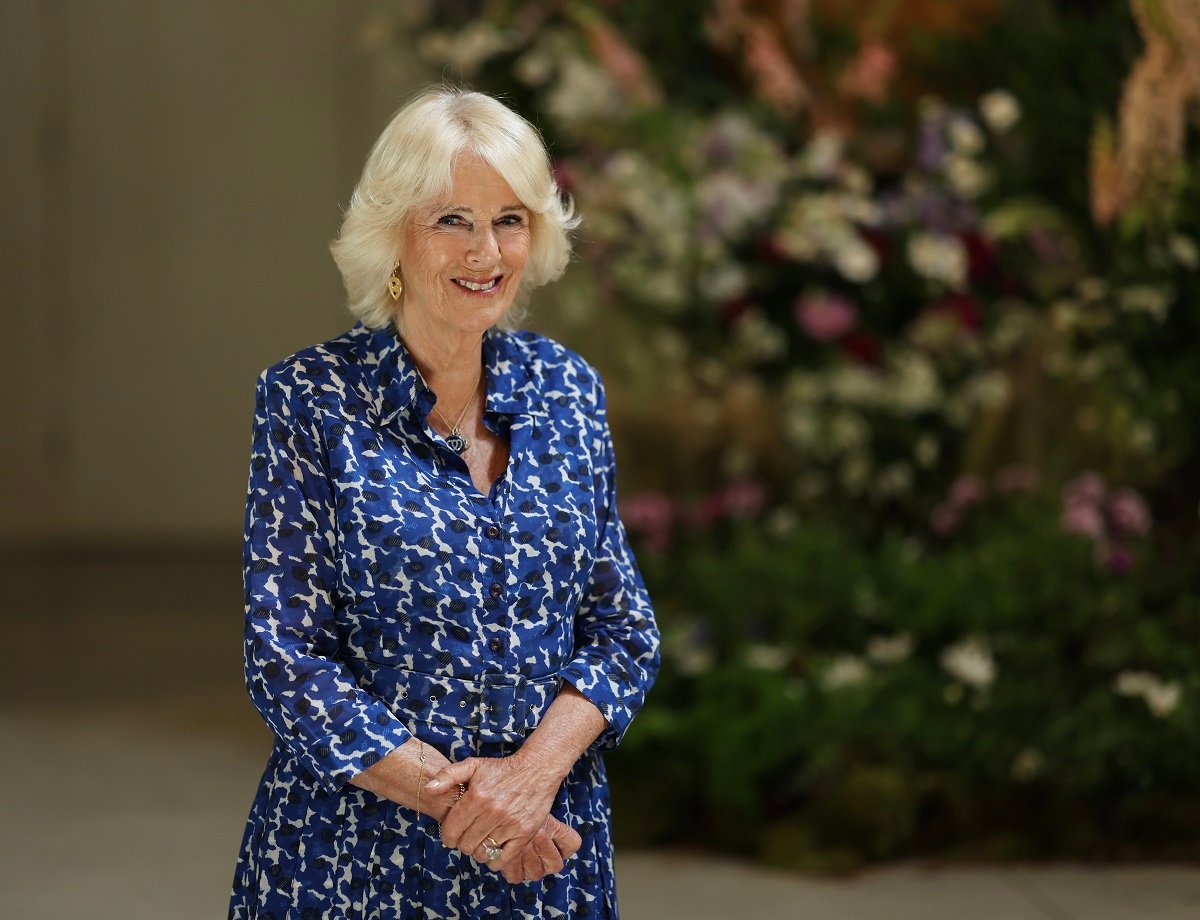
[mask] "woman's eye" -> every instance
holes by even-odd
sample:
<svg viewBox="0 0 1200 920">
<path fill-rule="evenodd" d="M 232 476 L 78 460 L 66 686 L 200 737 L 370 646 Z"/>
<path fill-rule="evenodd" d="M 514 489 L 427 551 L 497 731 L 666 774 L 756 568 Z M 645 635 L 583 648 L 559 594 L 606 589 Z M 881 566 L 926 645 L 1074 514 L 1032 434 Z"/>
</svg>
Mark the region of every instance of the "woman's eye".
<svg viewBox="0 0 1200 920">
<path fill-rule="evenodd" d="M 438 220 L 438 224 L 446 226 L 460 226 L 465 225 L 465 222 L 461 216 L 456 214 L 443 215 Z"/>
<path fill-rule="evenodd" d="M 498 223 L 504 226 L 520 226 L 523 222 L 523 218 L 519 215 L 513 214 L 511 215 L 507 215 L 499 219 Z"/>
</svg>

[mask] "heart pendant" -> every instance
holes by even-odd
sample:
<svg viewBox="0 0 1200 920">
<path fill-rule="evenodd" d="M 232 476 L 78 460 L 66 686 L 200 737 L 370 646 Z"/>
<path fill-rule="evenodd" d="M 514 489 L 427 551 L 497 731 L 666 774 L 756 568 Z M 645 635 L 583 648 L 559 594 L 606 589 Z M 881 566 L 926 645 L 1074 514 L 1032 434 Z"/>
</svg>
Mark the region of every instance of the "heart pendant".
<svg viewBox="0 0 1200 920">
<path fill-rule="evenodd" d="M 452 450 L 461 455 L 467 448 L 469 443 L 467 438 L 460 433 L 455 432 L 450 434 L 446 439 L 446 443 Z"/>
</svg>

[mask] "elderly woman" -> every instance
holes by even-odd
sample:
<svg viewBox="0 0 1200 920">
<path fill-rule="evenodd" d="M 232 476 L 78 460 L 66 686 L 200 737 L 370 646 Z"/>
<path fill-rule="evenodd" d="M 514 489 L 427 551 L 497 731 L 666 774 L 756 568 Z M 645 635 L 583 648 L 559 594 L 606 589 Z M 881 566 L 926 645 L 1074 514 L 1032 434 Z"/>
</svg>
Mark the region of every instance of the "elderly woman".
<svg viewBox="0 0 1200 920">
<path fill-rule="evenodd" d="M 507 330 L 528 291 L 560 276 L 576 219 L 554 181 L 543 144 L 531 124 L 486 94 L 440 89 L 419 96 L 395 116 L 372 149 L 333 249 L 358 321 L 348 332 L 267 368 L 258 381 L 245 536 L 245 669 L 248 694 L 274 734 L 274 746 L 251 809 L 235 874 L 231 918 L 616 917 L 608 789 L 600 752 L 618 744 L 654 679 L 660 661 L 654 616 L 617 512 L 613 450 L 600 377 L 583 359 L 543 336 Z"/>
</svg>

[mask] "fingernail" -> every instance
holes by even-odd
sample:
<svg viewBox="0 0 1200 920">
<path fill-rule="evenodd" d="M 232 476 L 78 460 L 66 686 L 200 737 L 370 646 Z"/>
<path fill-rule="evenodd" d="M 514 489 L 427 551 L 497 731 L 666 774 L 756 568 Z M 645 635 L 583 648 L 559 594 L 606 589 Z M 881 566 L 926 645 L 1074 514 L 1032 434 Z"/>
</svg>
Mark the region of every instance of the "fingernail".
<svg viewBox="0 0 1200 920">
<path fill-rule="evenodd" d="M 441 781 L 434 779 L 425 784 L 426 788 L 430 789 L 437 788 L 441 787 Z"/>
</svg>

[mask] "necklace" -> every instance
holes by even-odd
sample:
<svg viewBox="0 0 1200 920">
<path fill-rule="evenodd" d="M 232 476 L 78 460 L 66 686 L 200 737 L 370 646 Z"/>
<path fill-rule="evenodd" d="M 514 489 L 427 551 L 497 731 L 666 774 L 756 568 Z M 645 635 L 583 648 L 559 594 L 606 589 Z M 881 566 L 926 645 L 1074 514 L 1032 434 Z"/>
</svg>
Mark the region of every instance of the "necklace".
<svg viewBox="0 0 1200 920">
<path fill-rule="evenodd" d="M 447 445 L 458 454 L 463 454 L 470 445 L 470 440 L 461 432 L 461 425 L 478 389 L 482 376 L 482 367 L 472 390 L 455 423 L 451 425 L 437 408 L 436 403 L 433 407 L 433 411 L 444 426 L 450 429 L 446 439 Z"/>
</svg>

